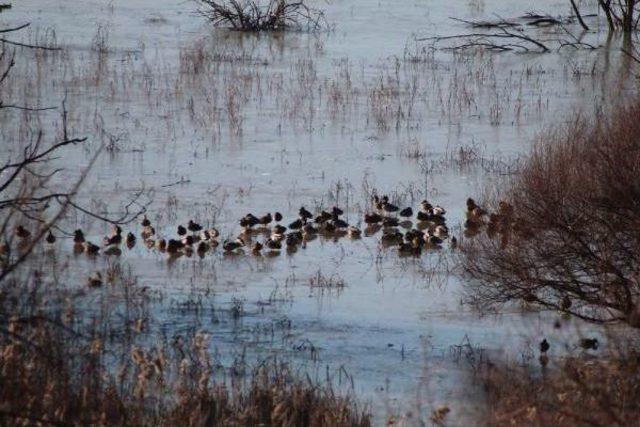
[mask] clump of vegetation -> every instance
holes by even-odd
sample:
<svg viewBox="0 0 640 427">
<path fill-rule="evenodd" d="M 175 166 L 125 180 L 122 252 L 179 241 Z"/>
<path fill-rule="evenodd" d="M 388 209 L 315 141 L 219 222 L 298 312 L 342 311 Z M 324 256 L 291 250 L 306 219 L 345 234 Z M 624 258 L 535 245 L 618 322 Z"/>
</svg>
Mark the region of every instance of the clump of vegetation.
<svg viewBox="0 0 640 427">
<path fill-rule="evenodd" d="M 309 6 L 302 0 L 295 1 L 287 0 L 269 0 L 265 3 L 258 0 L 200 0 L 204 7 L 199 12 L 217 26 L 224 26 L 241 31 L 283 31 L 289 29 L 303 30 L 317 30 L 326 25 L 323 12 Z"/>
<path fill-rule="evenodd" d="M 493 426 L 513 426 L 517 425 L 538 426 L 560 426 L 564 427 L 589 425 L 594 426 L 635 425 L 640 415 L 640 372 L 637 354 L 630 354 L 624 357 L 604 361 L 596 360 L 587 361 L 574 358 L 566 359 L 558 369 L 554 369 L 542 377 L 529 368 L 499 366 L 482 370 L 480 378 L 486 392 L 487 400 L 485 424 Z"/>
<path fill-rule="evenodd" d="M 469 300 L 482 309 L 487 310 L 511 301 L 522 301 L 532 306 L 557 310 L 596 323 L 624 322 L 636 328 L 640 326 L 640 122 L 634 119 L 640 116 L 640 102 L 636 101 L 633 105 L 621 107 L 609 117 L 598 117 L 591 127 L 584 118 L 578 118 L 543 139 L 510 185 L 505 198 L 492 216 L 480 218 L 476 214 L 470 221 L 487 223 L 485 232 L 464 244 L 464 269 L 472 281 L 468 289 Z"/>
</svg>

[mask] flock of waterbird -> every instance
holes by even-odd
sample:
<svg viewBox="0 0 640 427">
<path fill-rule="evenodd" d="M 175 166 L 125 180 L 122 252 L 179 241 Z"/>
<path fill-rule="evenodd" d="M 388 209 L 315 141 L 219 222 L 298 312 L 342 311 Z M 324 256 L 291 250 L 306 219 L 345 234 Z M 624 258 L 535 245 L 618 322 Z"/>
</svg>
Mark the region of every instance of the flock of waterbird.
<svg viewBox="0 0 640 427">
<path fill-rule="evenodd" d="M 329 239 L 338 239 L 342 237 L 353 239 L 376 236 L 380 232 L 379 244 L 385 248 L 395 248 L 401 256 L 419 256 L 425 251 L 442 249 L 445 242 L 454 250 L 458 244 L 456 237 L 450 234 L 446 221 L 446 209 L 423 199 L 416 211 L 411 207 L 402 208 L 391 202 L 388 196 L 372 195 L 372 207 L 356 225 L 349 224 L 344 217 L 344 211 L 336 205 L 328 210 L 320 210 L 315 215 L 303 206 L 298 210 L 298 216 L 287 225 L 283 225 L 283 215 L 278 212 L 257 216 L 250 213 L 239 219 L 241 231 L 237 237 L 222 239 L 218 228 L 206 228 L 193 220 L 177 227 L 175 236 L 166 238 L 159 235 L 147 216 L 143 216 L 140 225 L 142 229 L 138 236 L 130 231 L 125 233 L 119 225 L 114 225 L 111 233 L 103 238 L 101 244 L 91 242 L 80 228 L 73 232 L 74 252 L 78 254 L 97 255 L 121 255 L 123 245 L 131 250 L 140 240 L 147 248 L 157 250 L 173 258 L 196 255 L 203 257 L 208 253 L 221 249 L 224 255 L 238 255 L 248 251 L 255 256 L 278 256 L 284 249 L 290 255 L 319 236 Z M 486 225 L 487 233 L 501 233 L 513 209 L 505 202 L 500 202 L 498 211 L 490 214 L 469 197 L 467 201 L 465 236 L 473 236 Z M 15 230 L 16 237 L 23 242 L 29 241 L 33 234 L 23 226 L 19 224 Z M 52 248 L 58 239 L 50 230 L 45 237 L 46 245 Z M 6 257 L 10 252 L 9 244 L 0 244 L 0 256 Z M 102 281 L 98 276 L 89 279 L 89 285 L 96 286 Z M 357 226 L 364 222 L 363 230 Z"/>
</svg>

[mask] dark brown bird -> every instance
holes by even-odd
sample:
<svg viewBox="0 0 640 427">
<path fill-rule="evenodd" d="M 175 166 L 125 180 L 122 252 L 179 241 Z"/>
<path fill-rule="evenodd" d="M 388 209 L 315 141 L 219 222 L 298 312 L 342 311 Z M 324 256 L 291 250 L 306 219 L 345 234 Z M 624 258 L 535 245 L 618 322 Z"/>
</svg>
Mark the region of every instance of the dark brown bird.
<svg viewBox="0 0 640 427">
<path fill-rule="evenodd" d="M 49 244 L 54 244 L 56 240 L 56 237 L 51 233 L 53 232 L 49 231 L 46 237 L 46 242 Z"/>
<path fill-rule="evenodd" d="M 150 221 L 147 217 L 148 216 L 144 215 L 141 221 L 141 225 L 144 227 L 148 227 L 151 226 L 151 222 Z"/>
<path fill-rule="evenodd" d="M 339 216 L 344 214 L 344 211 L 336 206 L 333 206 L 332 211 L 333 216 Z"/>
<path fill-rule="evenodd" d="M 184 226 L 180 225 L 177 228 L 177 233 L 179 236 L 183 236 L 187 234 L 187 230 Z"/>
<path fill-rule="evenodd" d="M 599 346 L 599 342 L 598 342 L 597 338 L 584 338 L 580 340 L 580 347 L 581 347 L 586 350 L 592 349 L 593 350 L 597 350 Z"/>
<path fill-rule="evenodd" d="M 252 253 L 255 255 L 259 254 L 260 252 L 263 248 L 263 244 L 259 242 L 255 242 L 252 247 Z"/>
<path fill-rule="evenodd" d="M 129 232 L 126 237 L 125 240 L 126 245 L 130 248 L 134 246 L 136 242 L 136 238 L 134 234 L 130 232 Z"/>
<path fill-rule="evenodd" d="M 543 339 L 540 343 L 540 352 L 542 353 L 546 353 L 550 348 L 550 346 L 546 339 Z"/>
<path fill-rule="evenodd" d="M 291 229 L 296 230 L 301 229 L 303 225 L 304 224 L 302 219 L 300 218 L 290 223 L 288 227 Z"/>
<path fill-rule="evenodd" d="M 32 233 L 21 225 L 20 225 L 16 227 L 16 234 L 19 238 L 24 239 L 30 238 Z"/>
<path fill-rule="evenodd" d="M 87 285 L 90 287 L 100 287 L 102 284 L 102 277 L 100 272 L 96 272 L 94 275 L 90 276 L 87 280 Z"/>
<path fill-rule="evenodd" d="M 280 235 L 285 233 L 287 229 L 286 227 L 279 224 L 278 224 L 273 227 L 272 232 L 273 234 L 277 234 Z"/>
<path fill-rule="evenodd" d="M 278 222 L 282 221 L 283 217 L 281 213 L 279 212 L 275 212 L 274 217 L 275 221 Z"/>
<path fill-rule="evenodd" d="M 390 213 L 394 213 L 398 211 L 399 209 L 399 207 L 391 203 L 387 202 L 383 202 L 382 207 L 385 212 Z"/>
<path fill-rule="evenodd" d="M 332 218 L 332 214 L 323 210 L 324 211 L 321 211 L 320 215 L 317 216 L 314 221 L 318 224 L 322 224 L 331 219 Z"/>
<path fill-rule="evenodd" d="M 240 238 L 239 238 L 235 241 L 224 241 L 223 244 L 223 249 L 227 252 L 231 252 L 244 246 L 244 241 Z"/>
<path fill-rule="evenodd" d="M 269 239 L 265 242 L 264 246 L 269 249 L 272 250 L 280 250 L 282 247 L 281 243 L 279 241 L 271 240 L 273 239 Z"/>
<path fill-rule="evenodd" d="M 382 221 L 382 216 L 376 213 L 372 213 L 372 214 L 365 213 L 364 219 L 365 223 L 370 224 L 376 224 Z"/>
<path fill-rule="evenodd" d="M 79 229 L 76 229 L 74 232 L 74 237 L 73 239 L 74 243 L 84 243 L 85 241 L 85 237 L 83 231 Z"/>
<path fill-rule="evenodd" d="M 271 214 L 272 213 L 267 213 L 267 214 L 259 218 L 259 221 L 260 225 L 267 226 L 272 222 L 273 218 Z"/>
<path fill-rule="evenodd" d="M 97 245 L 96 245 L 89 241 L 88 241 L 84 243 L 84 249 L 86 253 L 90 255 L 94 255 L 98 253 L 100 249 L 101 248 Z"/>
<path fill-rule="evenodd" d="M 335 217 L 332 222 L 333 222 L 333 225 L 337 228 L 346 228 L 350 225 L 347 222 L 339 218 Z"/>
<path fill-rule="evenodd" d="M 119 232 L 110 236 L 105 236 L 103 240 L 104 245 L 106 246 L 115 245 L 119 245 L 122 241 L 122 236 Z"/>
<path fill-rule="evenodd" d="M 396 218 L 392 217 L 385 217 L 382 221 L 383 226 L 386 227 L 394 227 L 398 226 L 399 222 L 400 221 Z"/>
<path fill-rule="evenodd" d="M 303 220 L 312 219 L 313 217 L 312 213 L 307 210 L 303 205 L 299 210 L 299 214 L 300 218 L 305 219 Z"/>
<path fill-rule="evenodd" d="M 399 212 L 399 216 L 407 218 L 410 217 L 413 215 L 413 211 L 411 207 L 407 207 Z"/>
<path fill-rule="evenodd" d="M 189 220 L 187 227 L 187 228 L 190 232 L 195 233 L 202 230 L 202 226 L 192 220 Z"/>
<path fill-rule="evenodd" d="M 175 254 L 176 253 L 184 247 L 183 243 L 179 240 L 174 239 L 170 239 L 167 243 L 166 247 L 166 251 L 171 254 Z"/>
</svg>

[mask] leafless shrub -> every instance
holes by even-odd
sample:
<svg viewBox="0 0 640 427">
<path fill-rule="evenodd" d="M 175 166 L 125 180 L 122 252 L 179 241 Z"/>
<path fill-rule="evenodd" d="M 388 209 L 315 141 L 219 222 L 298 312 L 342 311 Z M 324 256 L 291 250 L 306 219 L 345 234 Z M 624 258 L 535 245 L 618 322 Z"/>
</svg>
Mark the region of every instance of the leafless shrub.
<svg viewBox="0 0 640 427">
<path fill-rule="evenodd" d="M 542 139 L 507 190 L 505 199 L 490 218 L 484 234 L 463 244 L 464 270 L 472 280 L 468 287 L 468 300 L 484 311 L 511 301 L 523 301 L 534 306 L 561 311 L 596 323 L 624 322 L 634 327 L 640 327 L 640 142 L 640 103 L 636 102 L 629 106 L 619 107 L 610 117 L 598 116 L 595 125 L 589 126 L 586 119 L 579 117 Z M 471 218 L 476 226 L 480 226 L 478 218 Z"/>
<path fill-rule="evenodd" d="M 326 25 L 323 12 L 310 7 L 302 0 L 297 1 L 285 0 L 271 0 L 267 2 L 259 0 L 199 0 L 204 7 L 199 12 L 217 26 L 226 26 L 238 31 L 283 31 L 288 29 L 307 30 L 317 30 Z"/>
</svg>

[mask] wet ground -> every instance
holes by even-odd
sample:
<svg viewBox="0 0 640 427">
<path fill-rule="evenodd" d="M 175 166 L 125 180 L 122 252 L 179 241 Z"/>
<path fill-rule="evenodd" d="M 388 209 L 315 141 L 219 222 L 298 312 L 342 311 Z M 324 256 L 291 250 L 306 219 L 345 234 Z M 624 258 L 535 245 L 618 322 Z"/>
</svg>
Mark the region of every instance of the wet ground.
<svg viewBox="0 0 640 427">
<path fill-rule="evenodd" d="M 103 1 L 22 1 L 0 16 L 2 26 L 31 22 L 31 28 L 13 38 L 60 45 L 65 51 L 29 53 L 17 66 L 2 97 L 38 106 L 60 107 L 37 115 L 3 110 L 0 131 L 7 140 L 28 141 L 39 124 L 52 130 L 44 136 L 53 141 L 60 133 L 61 102 L 66 93 L 71 134 L 89 137 L 84 149 L 67 150 L 56 162 L 65 168 L 64 178 L 51 184 L 54 189 L 75 179 L 103 143 L 104 148 L 76 199 L 99 213 L 118 215 L 135 192 L 144 190 L 141 202 L 150 201 L 147 213 L 160 236 L 173 237 L 176 226 L 192 218 L 232 239 L 239 232 L 238 219 L 247 213 L 282 212 L 288 224 L 302 204 L 311 210 L 340 205 L 348 222 L 362 227 L 363 213 L 371 209 L 371 191 L 390 195 L 396 204 L 415 207 L 425 198 L 446 208 L 451 233 L 459 236 L 467 196 L 481 198 L 510 177 L 539 134 L 580 112 L 591 115 L 625 90 L 630 63 L 617 53 L 620 43 L 594 31 L 584 36 L 597 50 L 565 48 L 547 53 L 465 53 L 440 50 L 417 38 L 474 31 L 448 17 L 468 19 L 516 18 L 528 12 L 568 15 L 568 2 L 563 1 L 515 2 L 473 0 L 396 2 L 367 0 L 319 2 L 332 29 L 318 33 L 242 34 L 209 27 L 193 2 Z M 427 418 L 432 405 L 449 404 L 458 418 L 474 410 L 462 400 L 474 391 L 465 383 L 468 357 L 479 357 L 465 343 L 514 360 L 526 359 L 542 336 L 552 338 L 573 327 L 553 331 L 554 315 L 514 311 L 483 318 L 462 303 L 461 280 L 456 274 L 455 250 L 429 251 L 417 259 L 399 257 L 396 250 L 380 247 L 378 235 L 357 240 L 319 237 L 294 253 L 274 257 L 226 256 L 220 251 L 168 261 L 166 254 L 139 245 L 117 257 L 73 257 L 70 241 L 56 246 L 56 262 L 69 262 L 65 277 L 71 286 L 83 287 L 85 275 L 119 263 L 157 296 L 150 331 L 172 336 L 194 328 L 208 331 L 225 367 L 244 353 L 249 363 L 274 354 L 291 359 L 323 378 L 327 365 L 337 381 L 353 382 L 356 394 L 371 403 L 378 415 L 412 410 Z M 78 215 L 65 219 L 64 230 L 82 227 L 97 242 L 109 230 L 97 221 Z M 561 29 L 531 28 L 529 34 L 549 40 L 568 37 Z M 0 148 L 2 156 L 14 155 L 15 146 Z M 105 291 L 97 290 L 87 298 L 98 300 Z M 142 227 L 134 223 L 124 228 L 139 233 Z M 579 35 L 579 27 L 568 23 L 567 30 Z"/>
</svg>

